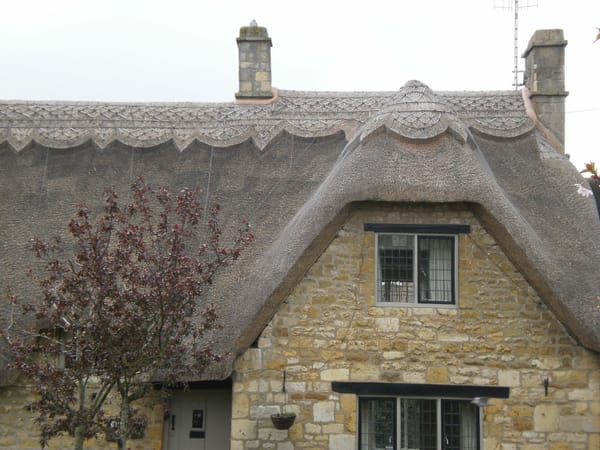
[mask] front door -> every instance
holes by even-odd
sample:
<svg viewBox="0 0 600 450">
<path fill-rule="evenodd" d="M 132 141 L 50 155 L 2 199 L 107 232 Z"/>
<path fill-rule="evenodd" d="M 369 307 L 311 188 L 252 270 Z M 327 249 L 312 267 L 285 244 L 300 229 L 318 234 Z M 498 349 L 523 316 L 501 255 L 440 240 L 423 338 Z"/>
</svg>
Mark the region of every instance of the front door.
<svg viewBox="0 0 600 450">
<path fill-rule="evenodd" d="M 167 450 L 229 450 L 230 440 L 231 408 L 231 389 L 225 389 L 197 390 L 191 389 L 189 390 L 175 392 L 171 398 L 170 413 L 165 422 L 165 437 Z"/>
</svg>

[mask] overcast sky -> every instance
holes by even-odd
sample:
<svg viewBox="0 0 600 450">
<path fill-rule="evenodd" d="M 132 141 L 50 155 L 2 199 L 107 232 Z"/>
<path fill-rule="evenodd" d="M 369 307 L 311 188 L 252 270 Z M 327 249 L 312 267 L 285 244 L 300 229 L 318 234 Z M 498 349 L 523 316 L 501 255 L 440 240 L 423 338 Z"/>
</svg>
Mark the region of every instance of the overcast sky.
<svg viewBox="0 0 600 450">
<path fill-rule="evenodd" d="M 238 87 L 236 38 L 240 27 L 254 20 L 267 27 L 273 42 L 272 55 L 273 86 L 289 90 L 397 90 L 409 80 L 418 79 L 434 90 L 512 90 L 514 9 L 497 8 L 502 4 L 513 6 L 515 0 L 344 0 L 292 1 L 242 0 L 0 0 L 0 99 L 123 101 L 147 102 L 162 101 L 231 101 Z M 600 125 L 600 43 L 592 44 L 600 24 L 600 1 L 594 0 L 518 0 L 521 6 L 537 3 L 537 7 L 519 9 L 519 56 L 535 29 L 562 28 L 569 43 L 566 50 L 567 112 L 567 151 L 578 168 L 591 159 L 597 160 L 599 140 L 596 130 Z"/>
</svg>

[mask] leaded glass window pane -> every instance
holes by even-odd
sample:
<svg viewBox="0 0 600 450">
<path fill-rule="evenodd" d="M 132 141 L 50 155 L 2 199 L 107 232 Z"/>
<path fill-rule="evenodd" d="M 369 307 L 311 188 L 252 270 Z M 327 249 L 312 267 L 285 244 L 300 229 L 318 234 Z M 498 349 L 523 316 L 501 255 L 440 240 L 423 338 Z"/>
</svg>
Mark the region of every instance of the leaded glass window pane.
<svg viewBox="0 0 600 450">
<path fill-rule="evenodd" d="M 381 303 L 422 303 L 451 304 L 455 303 L 455 236 L 422 235 L 406 234 L 378 234 L 377 273 L 377 301 Z"/>
<path fill-rule="evenodd" d="M 359 402 L 359 450 L 479 450 L 479 409 L 468 400 L 401 398 L 386 397 L 384 398 L 361 398 Z"/>
<path fill-rule="evenodd" d="M 395 418 L 396 398 L 390 398 L 386 399 L 360 399 L 360 429 L 361 439 L 360 450 L 377 450 L 381 449 L 390 450 L 394 449 L 395 429 Z"/>
</svg>

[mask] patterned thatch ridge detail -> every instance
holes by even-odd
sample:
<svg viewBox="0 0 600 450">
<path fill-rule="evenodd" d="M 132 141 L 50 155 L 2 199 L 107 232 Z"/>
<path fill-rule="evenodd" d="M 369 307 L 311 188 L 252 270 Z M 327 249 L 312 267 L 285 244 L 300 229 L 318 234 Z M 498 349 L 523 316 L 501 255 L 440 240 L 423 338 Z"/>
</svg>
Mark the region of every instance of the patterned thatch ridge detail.
<svg viewBox="0 0 600 450">
<path fill-rule="evenodd" d="M 10 101 L 0 102 L 0 144 L 7 143 L 16 151 L 22 150 L 34 141 L 52 148 L 71 148 L 90 141 L 101 149 L 116 141 L 135 147 L 147 148 L 171 141 L 182 151 L 194 141 L 225 148 L 251 139 L 261 151 L 279 134 L 285 132 L 304 137 L 321 137 L 344 131 L 349 140 L 359 132 L 362 138 L 383 126 L 404 137 L 411 139 L 431 138 L 452 127 L 455 135 L 464 137 L 468 127 L 492 136 L 515 137 L 531 130 L 534 124 L 526 115 L 520 95 L 514 91 L 474 93 L 435 93 L 422 83 L 411 81 L 397 92 L 355 93 L 280 91 L 278 101 L 269 105 L 244 105 L 232 103 L 211 104 L 189 103 L 145 103 L 32 102 Z"/>
</svg>

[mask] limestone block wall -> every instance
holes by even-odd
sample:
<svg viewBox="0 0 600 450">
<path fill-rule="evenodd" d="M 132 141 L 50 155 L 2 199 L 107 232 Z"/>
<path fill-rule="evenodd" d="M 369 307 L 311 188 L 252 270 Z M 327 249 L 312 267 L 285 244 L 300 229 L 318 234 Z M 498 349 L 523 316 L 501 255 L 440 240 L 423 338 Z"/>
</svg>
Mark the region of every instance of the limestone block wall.
<svg viewBox="0 0 600 450">
<path fill-rule="evenodd" d="M 577 345 L 470 211 L 464 205 L 400 206 L 363 205 L 357 208 L 324 252 L 282 304 L 270 323 L 262 332 L 255 348 L 249 349 L 237 359 L 233 390 L 231 449 L 331 449 L 348 450 L 356 448 L 357 398 L 352 394 L 338 394 L 331 390 L 331 381 L 373 381 L 494 386 L 510 387 L 510 399 L 493 399 L 483 414 L 483 448 L 509 450 L 596 450 L 600 448 L 600 356 Z M 375 307 L 375 234 L 363 231 L 363 223 L 378 223 L 471 224 L 471 234 L 459 236 L 459 278 L 458 307 Z M 271 423 L 269 414 L 283 410 L 297 412 L 296 423 L 288 430 L 276 430 Z M 543 384 L 544 377 L 549 379 L 547 396 Z M 283 389 L 283 371 L 286 375 L 286 393 Z"/>
<path fill-rule="evenodd" d="M 28 406 L 34 398 L 32 394 L 31 386 L 24 385 L 0 387 L 0 450 L 40 450 L 39 429 L 34 422 L 35 416 L 29 411 Z M 127 442 L 129 450 L 162 450 L 163 407 L 157 398 L 150 398 L 136 403 L 135 407 L 140 409 L 143 414 L 148 418 L 148 425 L 143 439 L 132 439 Z M 95 439 L 91 439 L 85 442 L 84 448 L 98 450 L 117 449 L 116 443 L 107 441 L 102 435 Z M 71 437 L 65 436 L 51 440 L 47 448 L 58 450 L 74 448 Z"/>
</svg>

